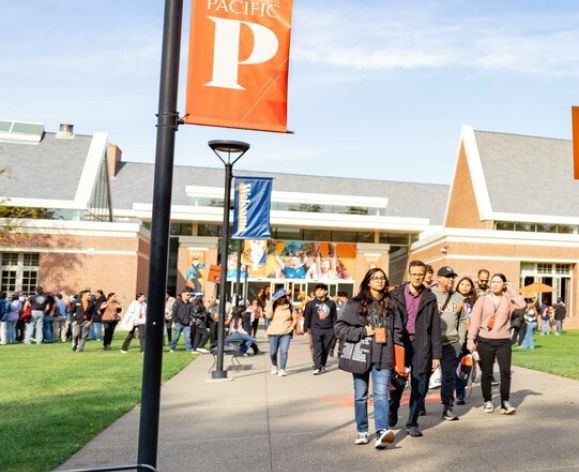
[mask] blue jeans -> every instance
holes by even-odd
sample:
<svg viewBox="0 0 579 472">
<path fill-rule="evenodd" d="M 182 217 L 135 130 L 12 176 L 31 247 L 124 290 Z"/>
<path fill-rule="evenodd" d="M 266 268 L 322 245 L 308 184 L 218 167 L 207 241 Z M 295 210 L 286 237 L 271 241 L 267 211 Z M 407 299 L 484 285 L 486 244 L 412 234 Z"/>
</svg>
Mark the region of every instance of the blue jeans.
<svg viewBox="0 0 579 472">
<path fill-rule="evenodd" d="M 186 351 L 192 351 L 191 334 L 191 329 L 189 325 L 183 325 L 179 323 L 175 323 L 175 328 L 170 345 L 170 350 L 174 350 L 180 338 L 182 331 L 185 339 Z"/>
<path fill-rule="evenodd" d="M 44 315 L 43 311 L 33 310 L 31 314 L 31 318 L 29 322 L 26 326 L 25 333 L 25 338 L 24 343 L 29 345 L 32 341 L 32 336 L 35 332 L 36 336 L 34 340 L 37 344 L 42 343 L 43 337 L 43 333 Z"/>
<path fill-rule="evenodd" d="M 556 320 L 556 333 L 557 335 L 561 335 L 562 333 L 562 327 L 563 321 L 561 320 Z"/>
<path fill-rule="evenodd" d="M 550 335 L 551 328 L 550 324 L 550 320 L 541 320 L 541 335 Z"/>
<path fill-rule="evenodd" d="M 49 343 L 53 342 L 52 316 L 46 315 L 44 315 L 43 324 L 43 334 L 44 342 Z"/>
<path fill-rule="evenodd" d="M 355 410 L 355 416 L 357 432 L 368 432 L 368 415 L 367 411 L 368 389 L 369 380 L 371 375 L 373 385 L 374 415 L 375 427 L 376 431 L 382 431 L 388 429 L 389 385 L 390 385 L 391 371 L 389 368 L 383 369 L 377 369 L 373 366 L 372 369 L 364 374 L 353 374 Z"/>
<path fill-rule="evenodd" d="M 277 358 L 279 349 L 280 355 L 279 369 L 285 370 L 287 365 L 288 353 L 291 340 L 291 334 L 287 334 L 285 335 L 269 335 L 269 348 L 271 361 L 273 366 L 278 366 Z"/>
<path fill-rule="evenodd" d="M 241 346 L 240 351 L 241 354 L 245 354 L 249 349 L 255 341 L 251 336 L 244 334 L 236 332 L 227 337 L 227 340 L 241 340 L 244 342 Z"/>
<path fill-rule="evenodd" d="M 15 321 L 6 321 L 7 338 L 6 339 L 7 343 L 15 343 L 16 341 L 16 326 L 17 320 L 13 320 Z"/>
<path fill-rule="evenodd" d="M 536 328 L 537 324 L 535 323 L 528 323 L 526 333 L 522 343 L 521 342 L 520 348 L 523 349 L 527 349 L 534 350 L 534 332 Z"/>
<path fill-rule="evenodd" d="M 93 338 L 98 341 L 102 339 L 103 338 L 102 327 L 102 323 L 98 322 L 94 322 L 91 324 L 91 328 L 92 338 Z M 91 337 L 90 334 L 89 337 Z"/>
</svg>

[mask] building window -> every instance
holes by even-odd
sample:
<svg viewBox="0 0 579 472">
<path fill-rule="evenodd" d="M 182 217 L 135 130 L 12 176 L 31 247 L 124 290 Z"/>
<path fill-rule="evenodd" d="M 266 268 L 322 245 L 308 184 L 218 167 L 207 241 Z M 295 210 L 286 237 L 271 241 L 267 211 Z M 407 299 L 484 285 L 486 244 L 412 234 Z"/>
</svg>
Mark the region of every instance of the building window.
<svg viewBox="0 0 579 472">
<path fill-rule="evenodd" d="M 223 225 L 207 224 L 199 224 L 198 227 L 198 236 L 202 236 L 217 237 L 221 236 L 222 226 Z"/>
<path fill-rule="evenodd" d="M 28 293 L 33 292 L 38 283 L 39 253 L 2 253 L 0 271 L 0 290 L 7 293 L 20 292 L 24 292 Z"/>
</svg>

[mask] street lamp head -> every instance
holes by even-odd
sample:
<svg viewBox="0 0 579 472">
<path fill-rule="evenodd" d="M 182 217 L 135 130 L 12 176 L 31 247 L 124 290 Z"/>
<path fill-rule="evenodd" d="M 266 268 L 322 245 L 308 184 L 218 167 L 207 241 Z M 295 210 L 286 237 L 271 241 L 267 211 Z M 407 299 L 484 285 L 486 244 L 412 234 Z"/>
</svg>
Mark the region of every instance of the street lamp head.
<svg viewBox="0 0 579 472">
<path fill-rule="evenodd" d="M 208 142 L 209 146 L 217 156 L 223 163 L 232 164 L 241 158 L 250 147 L 248 143 L 230 140 L 213 140 Z M 233 162 L 231 162 L 231 158 L 232 154 L 235 158 Z M 227 156 L 227 160 L 225 159 L 225 155 Z"/>
</svg>

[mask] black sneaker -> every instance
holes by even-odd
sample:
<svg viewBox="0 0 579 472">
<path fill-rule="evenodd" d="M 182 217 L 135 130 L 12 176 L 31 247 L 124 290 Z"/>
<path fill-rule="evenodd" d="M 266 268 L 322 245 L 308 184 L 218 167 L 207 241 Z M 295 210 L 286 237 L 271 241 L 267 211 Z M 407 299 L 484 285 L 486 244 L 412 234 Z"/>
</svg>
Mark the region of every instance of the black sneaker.
<svg viewBox="0 0 579 472">
<path fill-rule="evenodd" d="M 418 428 L 418 426 L 409 426 L 408 428 L 407 426 L 406 434 L 411 436 L 412 437 L 421 437 L 424 435 L 423 434 Z"/>
<path fill-rule="evenodd" d="M 459 419 L 459 417 L 454 414 L 452 408 L 450 407 L 444 407 L 442 415 L 442 419 L 446 420 L 447 421 L 455 421 Z"/>
</svg>

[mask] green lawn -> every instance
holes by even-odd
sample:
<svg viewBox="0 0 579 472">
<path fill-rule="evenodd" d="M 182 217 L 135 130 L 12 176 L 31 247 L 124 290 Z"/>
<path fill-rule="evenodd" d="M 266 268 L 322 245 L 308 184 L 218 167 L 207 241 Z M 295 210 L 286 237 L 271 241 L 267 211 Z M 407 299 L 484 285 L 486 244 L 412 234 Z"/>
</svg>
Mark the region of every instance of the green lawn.
<svg viewBox="0 0 579 472">
<path fill-rule="evenodd" d="M 115 420 L 133 408 L 140 400 L 140 390 L 143 356 L 139 353 L 138 340 L 134 340 L 128 354 L 120 354 L 119 349 L 124 332 L 113 341 L 114 351 L 102 351 L 102 342 L 88 341 L 84 353 L 72 353 L 70 344 L 26 345 L 16 345 L 0 346 L 0 471 L 48 471 L 64 461 Z M 164 356 L 163 367 L 163 381 L 167 380 L 185 367 L 195 356 L 181 349 L 173 354 Z"/>
<path fill-rule="evenodd" d="M 552 332 L 550 336 L 541 336 L 535 332 L 535 351 L 523 350 L 516 348 L 513 351 L 513 364 L 518 366 L 579 380 L 579 330 L 564 331 L 563 336 L 555 336 Z"/>
</svg>

